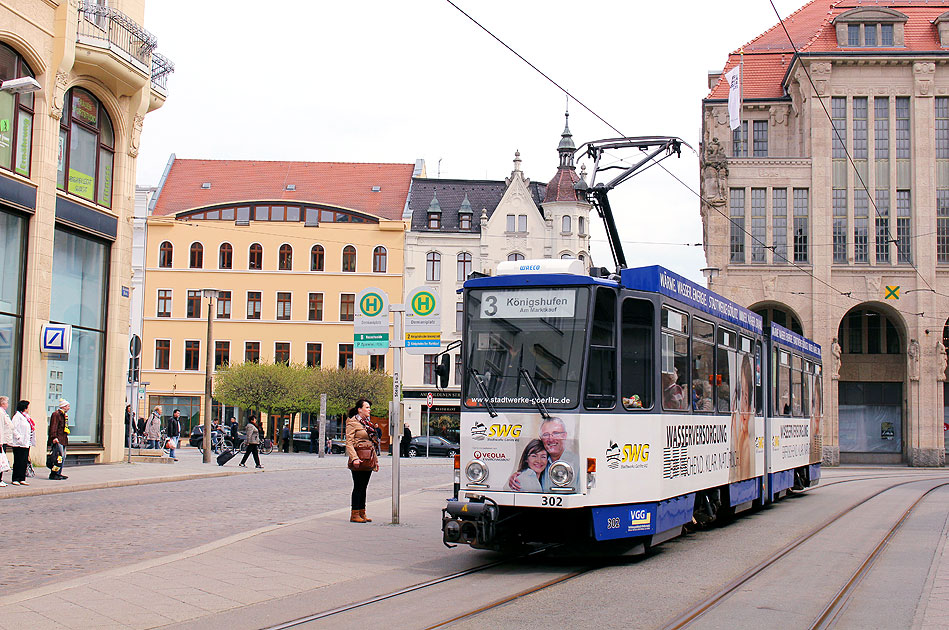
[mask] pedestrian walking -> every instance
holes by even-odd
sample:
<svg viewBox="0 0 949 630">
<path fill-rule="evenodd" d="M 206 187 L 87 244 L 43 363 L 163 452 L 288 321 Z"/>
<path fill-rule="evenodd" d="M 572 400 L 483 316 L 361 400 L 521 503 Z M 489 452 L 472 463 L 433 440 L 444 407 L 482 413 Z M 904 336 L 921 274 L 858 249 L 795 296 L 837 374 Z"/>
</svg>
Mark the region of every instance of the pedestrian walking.
<svg viewBox="0 0 949 630">
<path fill-rule="evenodd" d="M 30 485 L 25 481 L 30 447 L 35 445 L 35 424 L 29 413 L 29 401 L 22 400 L 17 403 L 16 412 L 12 419 L 13 425 L 13 436 L 12 443 L 14 454 L 14 460 L 12 472 L 12 485 Z"/>
<path fill-rule="evenodd" d="M 61 398 L 58 403 L 58 408 L 50 416 L 48 440 L 47 446 L 50 450 L 52 467 L 50 467 L 49 479 L 54 480 L 64 480 L 69 478 L 62 474 L 62 468 L 65 462 L 69 431 L 68 424 L 68 412 L 70 408 L 69 402 Z"/>
<path fill-rule="evenodd" d="M 404 426 L 402 442 L 400 446 L 401 456 L 404 457 L 408 457 L 409 447 L 412 437 L 412 433 L 407 423 Z"/>
<path fill-rule="evenodd" d="M 319 440 L 319 432 L 318 427 L 311 424 L 309 428 L 310 433 L 309 437 L 310 451 L 311 454 L 317 454 L 318 450 Z"/>
<path fill-rule="evenodd" d="M 246 448 L 245 453 L 239 465 L 244 468 L 249 455 L 253 454 L 253 456 L 257 469 L 263 469 L 259 459 L 260 427 L 253 415 L 249 417 L 245 430 L 245 440 Z"/>
<path fill-rule="evenodd" d="M 12 455 L 13 423 L 8 413 L 9 399 L 7 396 L 0 396 L 0 456 L 6 459 L 9 466 L 9 458 L 8 453 Z M 5 487 L 7 484 L 2 480 L 3 472 L 0 472 L 0 487 Z"/>
<path fill-rule="evenodd" d="M 181 431 L 180 410 L 175 409 L 172 416 L 168 421 L 166 429 L 166 434 L 169 444 L 169 454 L 173 461 L 179 461 L 176 457 L 176 450 L 179 443 Z"/>
<path fill-rule="evenodd" d="M 378 461 L 376 457 L 376 428 L 370 419 L 371 402 L 361 397 L 349 412 L 346 427 L 346 448 L 348 456 L 348 466 L 352 472 L 353 486 L 351 498 L 351 522 L 362 523 L 373 521 L 366 514 L 366 492 L 372 472 L 378 471 Z"/>
<path fill-rule="evenodd" d="M 290 449 L 291 434 L 290 432 L 289 423 L 285 423 L 283 427 L 281 435 L 283 442 L 283 453 L 289 453 Z"/>
<path fill-rule="evenodd" d="M 147 448 L 151 449 L 155 449 L 159 448 L 159 444 L 161 423 L 161 406 L 156 405 L 145 424 L 144 430 L 144 434 L 147 441 Z"/>
<path fill-rule="evenodd" d="M 144 438 L 145 433 L 146 417 L 140 415 L 137 420 L 136 427 L 136 432 L 140 437 Z"/>
<path fill-rule="evenodd" d="M 130 447 L 131 434 L 134 423 L 134 416 L 131 404 L 127 404 L 125 411 L 125 447 L 128 448 Z"/>
<path fill-rule="evenodd" d="M 235 417 L 231 417 L 229 423 L 230 436 L 235 447 L 237 444 L 239 433 L 239 426 L 237 421 Z"/>
</svg>

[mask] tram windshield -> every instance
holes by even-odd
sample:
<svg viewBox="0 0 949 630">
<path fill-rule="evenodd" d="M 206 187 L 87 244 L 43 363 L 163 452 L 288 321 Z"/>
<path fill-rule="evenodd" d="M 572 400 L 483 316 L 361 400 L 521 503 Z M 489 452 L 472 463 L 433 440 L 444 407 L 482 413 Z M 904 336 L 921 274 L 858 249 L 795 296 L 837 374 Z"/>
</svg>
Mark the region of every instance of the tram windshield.
<svg viewBox="0 0 949 630">
<path fill-rule="evenodd" d="M 466 307 L 467 344 L 468 348 L 464 396 L 466 407 L 483 407 L 485 393 L 493 406 L 508 408 L 536 408 L 538 400 L 532 391 L 536 388 L 545 407 L 565 409 L 575 407 L 579 400 L 590 289 L 584 287 L 515 288 L 475 289 L 468 291 Z"/>
</svg>

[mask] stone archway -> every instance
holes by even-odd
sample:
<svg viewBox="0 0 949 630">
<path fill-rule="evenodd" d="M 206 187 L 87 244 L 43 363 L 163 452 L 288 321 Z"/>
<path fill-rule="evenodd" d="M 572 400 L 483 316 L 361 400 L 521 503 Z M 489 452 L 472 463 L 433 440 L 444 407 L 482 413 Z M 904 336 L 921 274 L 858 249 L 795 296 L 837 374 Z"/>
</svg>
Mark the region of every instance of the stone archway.
<svg viewBox="0 0 949 630">
<path fill-rule="evenodd" d="M 840 463 L 856 463 L 891 464 L 905 462 L 908 419 L 904 403 L 913 381 L 919 381 L 919 342 L 908 339 L 905 322 L 899 313 L 887 305 L 875 302 L 866 302 L 853 307 L 841 318 L 829 360 L 837 365 L 829 365 L 828 373 L 837 378 L 837 422 Z"/>
<path fill-rule="evenodd" d="M 758 302 L 750 307 L 751 310 L 762 317 L 764 329 L 768 329 L 771 321 L 798 334 L 804 335 L 801 319 L 793 309 L 785 304 L 778 302 L 769 302 Z"/>
</svg>

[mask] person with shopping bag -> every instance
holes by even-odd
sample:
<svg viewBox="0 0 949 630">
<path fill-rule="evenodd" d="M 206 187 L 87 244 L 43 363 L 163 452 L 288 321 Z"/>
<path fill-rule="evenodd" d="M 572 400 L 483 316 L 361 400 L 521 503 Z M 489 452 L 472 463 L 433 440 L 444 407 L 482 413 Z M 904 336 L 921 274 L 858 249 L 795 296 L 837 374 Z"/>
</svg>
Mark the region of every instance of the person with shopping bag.
<svg viewBox="0 0 949 630">
<path fill-rule="evenodd" d="M 25 481 L 29 455 L 30 447 L 35 445 L 35 424 L 29 413 L 29 401 L 21 400 L 16 405 L 17 412 L 13 417 L 13 438 L 11 443 L 14 451 L 14 460 L 12 470 L 12 485 L 30 485 Z"/>
<path fill-rule="evenodd" d="M 9 400 L 8 396 L 0 396 L 0 487 L 4 487 L 7 485 L 2 479 L 4 473 L 12 470 L 8 456 L 8 452 L 12 454 L 13 424 L 8 412 Z"/>
<path fill-rule="evenodd" d="M 362 523 L 373 521 L 366 514 L 366 493 L 371 474 L 379 470 L 375 439 L 376 434 L 375 427 L 371 420 L 371 401 L 360 397 L 353 409 L 349 410 L 345 433 L 348 458 L 348 468 L 352 471 L 353 487 L 351 498 L 351 522 Z"/>
<path fill-rule="evenodd" d="M 68 444 L 68 412 L 70 408 L 70 403 L 64 399 L 60 399 L 56 410 L 50 416 L 48 439 L 48 448 L 50 449 L 49 460 L 54 465 L 48 466 L 50 470 L 49 479 L 54 480 L 64 480 L 69 478 L 61 473 Z"/>
</svg>

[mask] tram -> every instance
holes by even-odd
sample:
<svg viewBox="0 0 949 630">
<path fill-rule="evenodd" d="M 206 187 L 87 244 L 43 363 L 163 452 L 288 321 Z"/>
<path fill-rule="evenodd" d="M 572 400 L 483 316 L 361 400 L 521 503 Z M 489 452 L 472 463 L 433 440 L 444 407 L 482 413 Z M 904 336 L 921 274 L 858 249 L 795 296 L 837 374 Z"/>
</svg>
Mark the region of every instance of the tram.
<svg viewBox="0 0 949 630">
<path fill-rule="evenodd" d="M 499 550 L 530 543 L 588 543 L 607 547 L 621 545 L 633 553 L 680 534 L 687 525 L 705 526 L 783 497 L 789 490 L 815 485 L 820 479 L 822 387 L 821 352 L 819 345 L 773 322 L 766 330 L 761 316 L 661 266 L 626 268 L 622 253 L 615 250 L 617 273 L 595 268 L 588 273 L 580 260 L 524 260 L 499 263 L 496 276 L 471 278 L 463 286 L 464 307 L 461 452 L 456 461 L 455 496 L 442 511 L 442 542 Z M 594 204 L 604 217 L 613 242 L 620 247 L 604 191 Z"/>
</svg>

